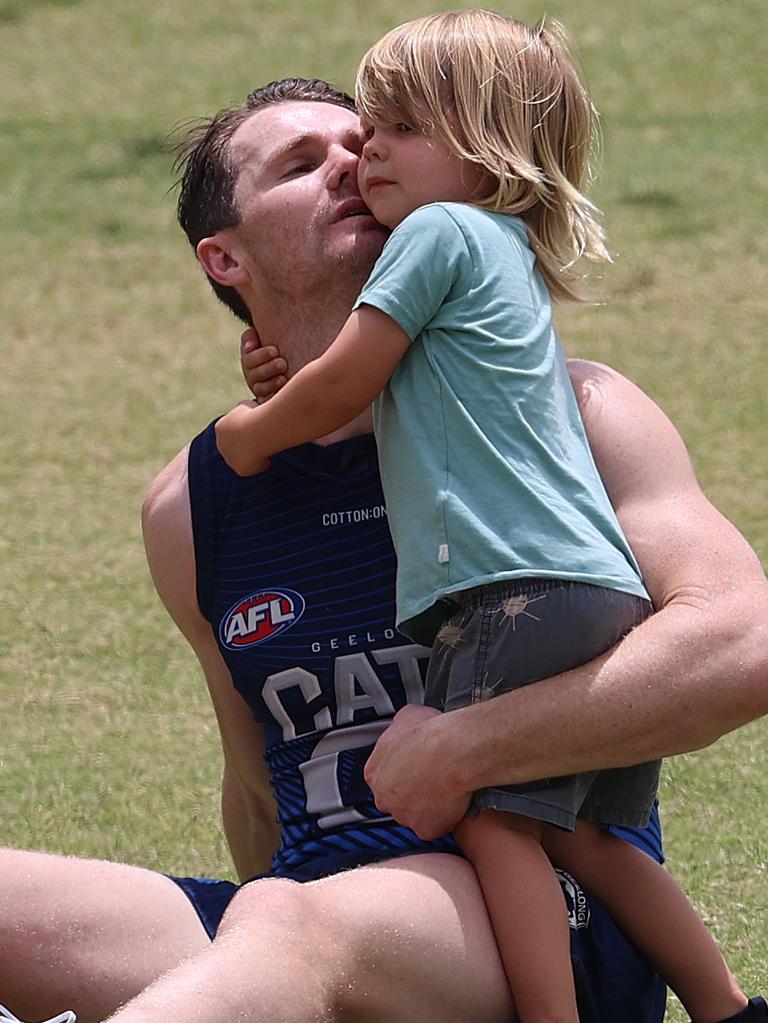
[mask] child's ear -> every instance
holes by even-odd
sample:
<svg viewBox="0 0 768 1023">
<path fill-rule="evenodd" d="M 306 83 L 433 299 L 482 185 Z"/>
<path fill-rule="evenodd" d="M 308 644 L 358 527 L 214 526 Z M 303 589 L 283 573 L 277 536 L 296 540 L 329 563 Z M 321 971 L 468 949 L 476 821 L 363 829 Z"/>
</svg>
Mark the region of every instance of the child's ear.
<svg viewBox="0 0 768 1023">
<path fill-rule="evenodd" d="M 238 247 L 228 231 L 221 231 L 212 236 L 204 238 L 199 242 L 196 248 L 197 257 L 207 274 L 219 284 L 232 287 L 245 284 L 250 280 L 248 272 L 240 257 Z"/>
</svg>

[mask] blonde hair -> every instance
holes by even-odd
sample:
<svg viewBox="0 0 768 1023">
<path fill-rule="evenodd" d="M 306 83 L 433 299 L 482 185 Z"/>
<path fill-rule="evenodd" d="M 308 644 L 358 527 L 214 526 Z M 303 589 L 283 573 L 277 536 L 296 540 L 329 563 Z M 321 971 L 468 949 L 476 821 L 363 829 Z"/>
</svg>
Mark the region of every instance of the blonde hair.
<svg viewBox="0 0 768 1023">
<path fill-rule="evenodd" d="M 578 286 L 584 275 L 574 264 L 582 257 L 592 260 L 610 260 L 598 209 L 583 192 L 591 179 L 590 159 L 599 144 L 596 114 L 568 34 L 561 24 L 546 18 L 533 28 L 516 20 L 483 10 L 465 10 L 427 16 L 392 30 L 370 49 L 361 62 L 355 83 L 358 112 L 376 123 L 406 122 L 442 139 L 457 156 L 483 167 L 497 183 L 491 195 L 472 201 L 478 206 L 522 218 L 545 281 L 554 299 L 582 300 Z"/>
</svg>

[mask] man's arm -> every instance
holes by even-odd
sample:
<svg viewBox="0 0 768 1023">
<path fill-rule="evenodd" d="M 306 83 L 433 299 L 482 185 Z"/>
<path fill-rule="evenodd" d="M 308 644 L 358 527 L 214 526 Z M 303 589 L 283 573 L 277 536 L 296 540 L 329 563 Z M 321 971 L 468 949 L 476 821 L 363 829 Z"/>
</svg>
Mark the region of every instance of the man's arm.
<svg viewBox="0 0 768 1023">
<path fill-rule="evenodd" d="M 229 672 L 216 644 L 210 625 L 202 616 L 196 602 L 194 551 L 187 481 L 187 452 L 186 448 L 160 474 L 149 488 L 142 508 L 142 523 L 149 566 L 157 591 L 177 625 L 195 652 L 203 669 L 217 717 L 225 760 L 222 788 L 222 809 L 225 832 L 238 876 L 244 880 L 267 869 L 278 842 L 275 807 L 263 759 L 263 735 L 234 686 Z"/>
<path fill-rule="evenodd" d="M 490 701 L 425 720 L 407 707 L 380 740 L 365 770 L 379 806 L 428 839 L 449 830 L 466 810 L 469 793 L 478 788 L 600 768 L 623 766 L 704 747 L 725 733 L 768 712 L 768 584 L 757 557 L 738 531 L 703 497 L 681 438 L 661 410 L 635 386 L 609 368 L 578 361 L 569 367 L 594 456 L 622 526 L 638 560 L 657 612 L 613 649 L 589 664 Z"/>
</svg>

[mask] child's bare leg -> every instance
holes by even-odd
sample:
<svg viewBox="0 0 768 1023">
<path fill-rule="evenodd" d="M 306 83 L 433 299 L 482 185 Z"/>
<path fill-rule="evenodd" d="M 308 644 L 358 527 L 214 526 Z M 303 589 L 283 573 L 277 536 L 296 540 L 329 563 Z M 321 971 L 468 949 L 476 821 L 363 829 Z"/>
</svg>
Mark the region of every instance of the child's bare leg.
<svg viewBox="0 0 768 1023">
<path fill-rule="evenodd" d="M 625 934 L 647 958 L 678 996 L 695 1023 L 715 1023 L 736 1013 L 748 1003 L 727 966 L 716 943 L 680 888 L 663 867 L 635 847 L 593 824 L 579 822 L 573 834 L 545 825 L 542 844 L 552 862 L 570 873 L 603 903 Z"/>
<path fill-rule="evenodd" d="M 453 833 L 477 873 L 507 976 L 521 1023 L 579 1023 L 570 956 L 569 928 L 561 888 L 550 862 L 541 845 L 541 823 L 515 814 L 488 810 L 460 822 Z"/>
</svg>

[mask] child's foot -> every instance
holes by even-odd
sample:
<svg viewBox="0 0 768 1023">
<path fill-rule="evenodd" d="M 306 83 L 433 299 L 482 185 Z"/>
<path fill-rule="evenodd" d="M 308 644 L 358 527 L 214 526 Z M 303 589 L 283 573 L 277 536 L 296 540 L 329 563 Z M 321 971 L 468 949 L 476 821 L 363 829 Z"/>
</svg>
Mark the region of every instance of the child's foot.
<svg viewBox="0 0 768 1023">
<path fill-rule="evenodd" d="M 768 1023 L 768 1005 L 762 997 L 757 997 L 749 1000 L 748 1004 L 739 1012 L 721 1021 L 721 1023 Z"/>
</svg>

